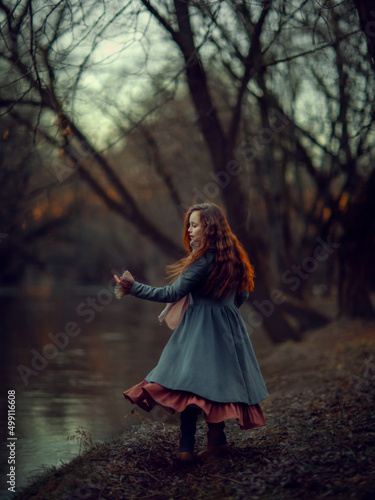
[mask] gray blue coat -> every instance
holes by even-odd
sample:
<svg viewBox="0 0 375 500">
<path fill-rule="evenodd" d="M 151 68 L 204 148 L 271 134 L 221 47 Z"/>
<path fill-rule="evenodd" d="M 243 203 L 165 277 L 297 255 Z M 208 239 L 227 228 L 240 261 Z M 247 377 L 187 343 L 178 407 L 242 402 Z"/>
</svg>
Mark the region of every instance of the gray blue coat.
<svg viewBox="0 0 375 500">
<path fill-rule="evenodd" d="M 239 295 L 234 293 L 222 299 L 203 294 L 202 290 L 213 267 L 215 253 L 208 251 L 203 257 L 189 266 L 173 284 L 163 287 L 153 287 L 135 282 L 131 289 L 131 294 L 136 297 L 147 300 L 165 303 L 176 302 L 190 293 L 190 303 L 181 320 L 164 349 L 157 365 L 144 379 L 148 382 L 155 382 L 168 389 L 186 391 L 215 402 L 226 403 L 242 403 L 253 406 L 265 399 L 268 395 L 245 325 L 237 308 L 248 298 L 248 293 Z"/>
</svg>

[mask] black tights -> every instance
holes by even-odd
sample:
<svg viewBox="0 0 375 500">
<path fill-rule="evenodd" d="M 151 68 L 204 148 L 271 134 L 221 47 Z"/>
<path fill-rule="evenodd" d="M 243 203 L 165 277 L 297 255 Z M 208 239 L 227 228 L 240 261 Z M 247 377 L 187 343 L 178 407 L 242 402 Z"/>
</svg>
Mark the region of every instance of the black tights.
<svg viewBox="0 0 375 500">
<path fill-rule="evenodd" d="M 188 406 L 181 414 L 180 436 L 179 447 L 179 451 L 188 452 L 193 453 L 195 440 L 196 425 L 198 413 L 199 412 L 198 408 Z"/>
<path fill-rule="evenodd" d="M 181 419 L 179 447 L 179 451 L 188 452 L 193 453 L 195 441 L 196 424 L 199 411 L 199 408 L 188 406 L 181 414 Z M 224 422 L 214 423 L 207 422 L 208 428 L 208 446 L 217 446 L 224 445 L 227 443 L 224 431 L 225 426 Z"/>
</svg>

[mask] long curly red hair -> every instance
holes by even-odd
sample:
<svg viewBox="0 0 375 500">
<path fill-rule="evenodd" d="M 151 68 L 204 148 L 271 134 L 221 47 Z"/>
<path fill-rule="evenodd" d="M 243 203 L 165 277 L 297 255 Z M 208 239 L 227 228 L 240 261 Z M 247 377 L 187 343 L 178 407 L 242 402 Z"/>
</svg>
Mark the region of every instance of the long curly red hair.
<svg viewBox="0 0 375 500">
<path fill-rule="evenodd" d="M 203 291 L 208 294 L 214 290 L 214 297 L 227 296 L 233 288 L 237 288 L 238 292 L 246 291 L 251 292 L 254 287 L 254 270 L 242 245 L 232 231 L 225 216 L 220 208 L 212 203 L 195 204 L 185 214 L 184 223 L 183 242 L 188 254 L 185 258 L 167 267 L 168 276 L 173 279 L 180 275 L 188 266 L 202 257 L 207 250 L 212 249 L 215 253 L 214 267 L 208 279 Z M 195 211 L 199 211 L 202 228 L 202 232 L 199 238 L 200 243 L 198 248 L 193 252 L 190 246 L 190 239 L 188 231 L 190 216 Z"/>
</svg>

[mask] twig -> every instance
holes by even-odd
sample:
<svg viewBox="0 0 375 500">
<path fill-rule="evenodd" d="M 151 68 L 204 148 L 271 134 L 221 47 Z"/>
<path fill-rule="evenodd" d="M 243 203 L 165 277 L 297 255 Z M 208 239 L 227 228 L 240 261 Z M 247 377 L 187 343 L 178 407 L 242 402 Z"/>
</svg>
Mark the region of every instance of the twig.
<svg viewBox="0 0 375 500">
<path fill-rule="evenodd" d="M 213 475 L 209 476 L 212 477 L 214 479 L 221 479 L 225 481 L 229 481 L 242 485 L 248 484 L 246 482 L 237 480 L 229 477 L 225 477 L 217 475 Z"/>
<path fill-rule="evenodd" d="M 156 481 L 160 483 L 162 483 L 162 481 L 161 480 L 157 478 L 148 471 L 146 469 L 144 470 L 140 470 L 136 471 L 139 473 L 143 473 L 148 475 Z"/>
<path fill-rule="evenodd" d="M 102 495 L 105 489 L 108 485 L 109 484 L 105 484 L 102 489 L 101 489 L 97 498 L 98 498 L 98 500 L 102 499 Z"/>
</svg>

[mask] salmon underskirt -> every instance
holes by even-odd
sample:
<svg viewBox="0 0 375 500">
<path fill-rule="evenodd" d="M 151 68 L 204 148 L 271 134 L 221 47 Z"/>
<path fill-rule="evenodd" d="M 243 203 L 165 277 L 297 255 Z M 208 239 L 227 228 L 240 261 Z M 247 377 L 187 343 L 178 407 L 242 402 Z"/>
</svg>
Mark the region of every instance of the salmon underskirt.
<svg viewBox="0 0 375 500">
<path fill-rule="evenodd" d="M 188 406 L 193 406 L 202 410 L 206 421 L 212 423 L 217 423 L 229 419 L 236 419 L 242 430 L 250 429 L 266 425 L 266 421 L 262 410 L 258 404 L 252 405 L 247 405 L 243 403 L 222 403 L 210 401 L 194 394 L 184 391 L 168 389 L 156 383 L 149 383 L 145 380 L 125 391 L 124 395 L 131 403 L 136 404 L 146 412 L 150 412 L 155 405 L 159 405 L 171 413 L 178 412 L 182 412 Z"/>
</svg>

